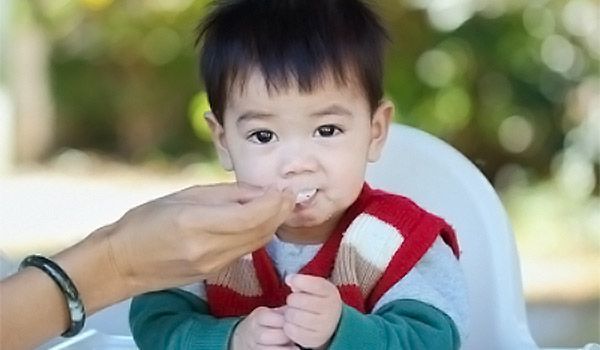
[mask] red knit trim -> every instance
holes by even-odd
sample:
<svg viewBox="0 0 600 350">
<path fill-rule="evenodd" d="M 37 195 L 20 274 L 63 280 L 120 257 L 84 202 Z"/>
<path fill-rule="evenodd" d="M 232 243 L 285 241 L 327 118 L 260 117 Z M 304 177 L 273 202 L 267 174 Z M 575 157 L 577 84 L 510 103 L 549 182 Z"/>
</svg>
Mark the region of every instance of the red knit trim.
<svg viewBox="0 0 600 350">
<path fill-rule="evenodd" d="M 402 236 L 406 239 L 408 235 L 423 217 L 424 210 L 417 206 L 414 202 L 407 198 L 402 196 L 381 191 L 374 191 L 376 194 L 371 204 L 365 208 L 364 212 L 383 221 L 396 228 Z"/>
<path fill-rule="evenodd" d="M 441 218 L 423 209 L 410 199 L 406 197 L 377 190 L 372 193 L 374 193 L 376 197 L 372 204 L 367 207 L 364 212 L 376 217 L 393 226 L 406 238 L 406 235 L 413 232 L 414 226 L 418 223 L 426 216 L 434 218 L 440 221 L 441 228 L 439 233 L 443 240 L 452 250 L 457 259 L 461 256 L 458 241 L 454 229 Z"/>
<path fill-rule="evenodd" d="M 337 287 L 340 293 L 341 298 L 346 305 L 353 307 L 362 313 L 366 313 L 365 303 L 365 299 L 361 291 L 359 286 L 355 285 L 342 285 Z"/>
<path fill-rule="evenodd" d="M 206 284 L 207 300 L 209 300 L 210 314 L 216 317 L 235 317 L 244 316 L 250 314 L 253 310 L 259 306 L 265 306 L 273 308 L 281 306 L 285 304 L 285 298 L 282 302 L 260 296 L 255 296 L 253 297 L 241 295 L 234 291 L 226 287 L 218 285 Z"/>
<path fill-rule="evenodd" d="M 433 244 L 438 235 L 442 235 L 451 242 L 450 246 L 456 255 L 458 246 L 452 228 L 441 219 L 422 210 L 421 215 L 421 219 L 415 228 L 411 230 L 407 238 L 395 253 L 382 276 L 373 289 L 367 300 L 367 310 L 371 310 L 377 302 L 388 290 L 405 276 L 414 267 Z"/>
<path fill-rule="evenodd" d="M 443 226 L 441 230 L 440 235 L 445 243 L 452 249 L 453 253 L 458 260 L 461 254 L 460 248 L 458 242 L 457 236 L 454 230 L 450 225 L 443 221 Z"/>
<path fill-rule="evenodd" d="M 281 280 L 272 261 L 265 248 L 261 248 L 252 254 L 253 263 L 256 275 L 262 291 L 263 295 L 266 300 L 271 300 L 276 303 L 284 303 L 286 297 L 291 291 L 289 287 Z"/>
</svg>

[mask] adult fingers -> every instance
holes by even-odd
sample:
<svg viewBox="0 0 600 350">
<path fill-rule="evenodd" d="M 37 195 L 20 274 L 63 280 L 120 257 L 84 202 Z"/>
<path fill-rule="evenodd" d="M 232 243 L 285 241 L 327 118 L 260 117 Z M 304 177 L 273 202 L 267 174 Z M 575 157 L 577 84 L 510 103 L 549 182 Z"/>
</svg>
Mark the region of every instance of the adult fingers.
<svg viewBox="0 0 600 350">
<path fill-rule="evenodd" d="M 242 183 L 219 183 L 221 184 L 201 185 L 195 185 L 174 193 L 170 199 L 185 200 L 189 200 L 196 203 L 209 205 L 213 204 L 244 203 L 265 193 L 266 189 L 261 187 L 251 185 Z"/>
<path fill-rule="evenodd" d="M 245 203 L 241 204 L 240 209 L 242 217 L 249 219 L 254 218 L 263 218 L 265 222 L 273 221 L 279 224 L 292 212 L 294 205 L 293 193 L 288 190 L 281 191 L 274 189 L 270 189 L 263 195 L 255 198 Z M 265 213 L 273 214 L 271 215 L 265 215 Z"/>
<path fill-rule="evenodd" d="M 245 204 L 214 205 L 210 206 L 187 204 L 169 207 L 176 213 L 175 223 L 181 232 L 187 232 L 183 237 L 187 239 L 188 244 L 196 242 L 202 247 L 203 256 L 212 257 L 211 268 L 218 268 L 236 258 L 263 246 L 270 240 L 276 229 L 287 217 L 293 205 L 288 195 L 272 191 Z"/>
<path fill-rule="evenodd" d="M 269 235 L 265 235 L 254 238 L 253 239 L 253 235 L 249 234 L 245 236 L 240 235 L 239 240 L 237 236 L 231 235 L 222 235 L 232 240 L 233 238 L 234 242 L 232 243 L 228 242 L 224 243 L 229 245 L 228 249 L 224 246 L 222 246 L 219 253 L 222 258 L 231 261 L 244 255 L 252 252 L 266 245 L 271 238 L 275 234 L 273 233 Z"/>
<path fill-rule="evenodd" d="M 276 190 L 269 190 L 263 195 L 242 204 L 238 203 L 232 203 L 225 205 L 209 206 L 196 208 L 189 214 L 194 216 L 194 211 L 197 211 L 195 218 L 197 218 L 199 225 L 204 227 L 210 231 L 226 233 L 243 233 L 249 230 L 256 229 L 262 227 L 272 229 L 282 223 L 291 212 L 293 208 L 293 202 L 290 195 L 286 193 L 282 193 Z"/>
</svg>

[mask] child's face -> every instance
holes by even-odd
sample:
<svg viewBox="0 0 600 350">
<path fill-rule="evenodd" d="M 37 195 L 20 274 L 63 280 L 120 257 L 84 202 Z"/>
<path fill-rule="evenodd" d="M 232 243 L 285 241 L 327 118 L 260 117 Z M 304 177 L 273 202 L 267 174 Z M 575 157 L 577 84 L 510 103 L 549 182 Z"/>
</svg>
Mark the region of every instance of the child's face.
<svg viewBox="0 0 600 350">
<path fill-rule="evenodd" d="M 296 205 L 292 214 L 282 227 L 291 230 L 310 227 L 335 225 L 340 216 L 356 199 L 363 185 L 367 162 L 377 160 L 385 140 L 390 119 L 393 113 L 393 106 L 389 103 L 382 103 L 374 113 L 372 118 L 367 100 L 354 83 L 347 87 L 338 86 L 331 81 L 310 93 L 302 94 L 295 87 L 285 91 L 273 92 L 269 95 L 261 74 L 254 73 L 247 80 L 243 91 L 233 88 L 226 104 L 222 127 L 209 112 L 207 118 L 213 132 L 213 138 L 222 164 L 226 169 L 234 171 L 238 181 L 260 186 L 275 186 L 279 188 L 290 188 L 296 193 L 301 193 L 311 199 Z"/>
</svg>

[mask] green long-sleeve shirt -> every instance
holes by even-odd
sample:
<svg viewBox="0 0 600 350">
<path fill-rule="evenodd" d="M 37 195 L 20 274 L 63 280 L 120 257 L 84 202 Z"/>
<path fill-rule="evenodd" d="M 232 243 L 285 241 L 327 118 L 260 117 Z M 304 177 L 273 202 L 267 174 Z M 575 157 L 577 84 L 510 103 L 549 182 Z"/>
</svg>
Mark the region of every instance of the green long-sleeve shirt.
<svg viewBox="0 0 600 350">
<path fill-rule="evenodd" d="M 372 314 L 363 314 L 349 306 L 344 305 L 338 327 L 332 339 L 329 350 L 369 350 L 432 349 L 439 350 L 460 348 L 460 339 L 455 324 L 445 313 L 423 302 L 407 299 L 403 299 L 389 302 Z M 131 330 L 137 345 L 142 350 L 161 349 L 177 350 L 194 349 L 227 350 L 233 330 L 240 319 L 239 317 L 225 318 L 216 318 L 210 315 L 207 303 L 193 294 L 176 288 L 164 291 L 149 293 L 134 298 L 131 305 L 130 320 Z"/>
</svg>

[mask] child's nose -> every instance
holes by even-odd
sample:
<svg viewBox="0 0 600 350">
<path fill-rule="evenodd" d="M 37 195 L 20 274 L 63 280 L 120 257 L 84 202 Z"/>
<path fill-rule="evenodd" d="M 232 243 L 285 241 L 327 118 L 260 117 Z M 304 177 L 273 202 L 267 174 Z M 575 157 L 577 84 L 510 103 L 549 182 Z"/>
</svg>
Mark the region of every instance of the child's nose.
<svg viewBox="0 0 600 350">
<path fill-rule="evenodd" d="M 311 173 L 317 171 L 318 167 L 318 163 L 316 157 L 311 151 L 306 149 L 297 148 L 295 149 L 291 149 L 283 155 L 282 160 L 281 172 L 283 177 L 285 178 L 296 175 L 306 173 Z"/>
</svg>

